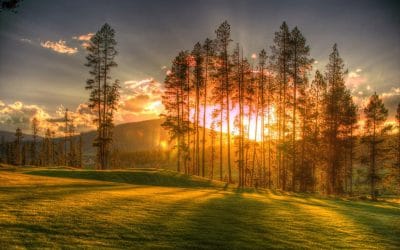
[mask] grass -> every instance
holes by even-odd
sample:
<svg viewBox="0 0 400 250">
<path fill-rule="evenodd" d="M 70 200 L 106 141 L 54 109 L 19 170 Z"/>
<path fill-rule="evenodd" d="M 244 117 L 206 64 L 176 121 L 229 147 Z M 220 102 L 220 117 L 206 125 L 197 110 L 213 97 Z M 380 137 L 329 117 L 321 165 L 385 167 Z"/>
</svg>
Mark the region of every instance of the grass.
<svg viewBox="0 0 400 250">
<path fill-rule="evenodd" d="M 8 168 L 0 171 L 0 248 L 96 248 L 173 249 L 199 249 L 203 248 L 226 249 L 305 248 L 325 248 L 400 249 L 400 204 L 395 202 L 350 201 L 339 199 L 326 199 L 302 195 L 291 195 L 253 190 L 242 192 L 219 183 L 185 176 L 169 171 L 153 170 L 105 171 L 106 172 L 62 169 L 38 169 L 32 168 L 18 169 Z"/>
</svg>

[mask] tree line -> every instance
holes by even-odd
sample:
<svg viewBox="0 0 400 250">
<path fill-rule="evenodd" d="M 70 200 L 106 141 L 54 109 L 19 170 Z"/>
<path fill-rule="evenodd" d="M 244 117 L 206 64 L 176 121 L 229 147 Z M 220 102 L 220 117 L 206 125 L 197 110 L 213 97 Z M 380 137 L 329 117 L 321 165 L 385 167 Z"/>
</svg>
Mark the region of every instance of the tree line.
<svg viewBox="0 0 400 250">
<path fill-rule="evenodd" d="M 31 121 L 31 135 L 29 139 L 24 137 L 21 129 L 17 127 L 15 134 L 15 140 L 6 142 L 3 135 L 0 144 L 0 162 L 12 165 L 21 166 L 27 165 L 38 166 L 63 166 L 82 167 L 83 149 L 82 134 L 77 135 L 73 121 L 73 120 L 68 117 L 68 109 L 66 109 L 63 121 L 65 125 L 63 128 L 64 137 L 56 136 L 56 131 L 46 128 L 42 128 L 38 119 L 35 116 Z M 43 131 L 43 137 L 39 136 L 40 131 Z"/>
<path fill-rule="evenodd" d="M 368 104 L 363 111 L 354 103 L 350 90 L 345 85 L 346 68 L 335 43 L 324 72 L 317 71 L 311 76 L 313 60 L 310 56 L 310 48 L 305 37 L 297 27 L 290 29 L 284 21 L 274 36 L 273 43 L 268 52 L 263 48 L 256 57 L 257 61 L 245 58 L 240 43 L 233 44 L 230 33 L 230 25 L 225 21 L 216 29 L 214 39 L 206 38 L 203 43 L 196 43 L 191 51 L 183 50 L 174 59 L 165 79 L 165 88 L 163 99 L 165 109 L 163 126 L 169 131 L 173 148 L 176 153 L 176 169 L 180 172 L 223 180 L 232 183 L 236 183 L 240 187 L 251 186 L 303 192 L 324 192 L 328 194 L 352 194 L 354 166 L 358 147 L 363 144 L 361 162 L 368 167 L 367 179 L 371 186 L 371 196 L 375 198 L 377 181 L 379 181 L 379 158 L 385 157 L 385 153 L 393 149 L 383 149 L 385 136 L 392 128 L 385 123 L 389 114 L 381 99 L 376 93 L 370 97 Z M 399 184 L 400 178 L 400 159 L 391 171 Z M 360 114 L 364 115 L 365 126 L 359 127 Z M 397 110 L 397 122 L 399 123 L 399 110 Z"/>
</svg>

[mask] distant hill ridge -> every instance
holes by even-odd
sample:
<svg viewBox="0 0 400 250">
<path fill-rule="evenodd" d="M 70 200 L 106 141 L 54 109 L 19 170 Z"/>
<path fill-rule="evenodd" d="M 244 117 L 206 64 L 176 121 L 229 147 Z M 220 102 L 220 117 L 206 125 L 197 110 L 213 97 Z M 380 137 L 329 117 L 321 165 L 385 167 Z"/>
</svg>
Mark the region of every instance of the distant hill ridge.
<svg viewBox="0 0 400 250">
<path fill-rule="evenodd" d="M 119 124 L 114 127 L 113 144 L 120 152 L 131 152 L 138 151 L 157 149 L 162 141 L 168 141 L 168 132 L 160 125 L 163 123 L 163 119 L 152 119 L 143 121 Z M 96 131 L 90 131 L 82 133 L 83 149 L 86 155 L 96 152 L 92 144 L 96 136 Z M 15 140 L 15 132 L 0 131 L 0 138 L 3 137 L 6 142 L 13 141 Z M 26 141 L 32 140 L 32 135 L 24 134 L 23 140 Z M 39 136 L 39 140 L 43 139 Z"/>
<path fill-rule="evenodd" d="M 113 131 L 113 146 L 122 152 L 132 152 L 146 150 L 150 150 L 158 148 L 161 142 L 168 140 L 168 132 L 160 125 L 163 123 L 163 119 L 155 119 L 149 120 L 127 123 L 116 125 Z M 83 138 L 83 148 L 85 153 L 91 152 L 95 152 L 92 143 L 96 136 L 96 131 L 90 131 L 82 134 Z"/>
</svg>

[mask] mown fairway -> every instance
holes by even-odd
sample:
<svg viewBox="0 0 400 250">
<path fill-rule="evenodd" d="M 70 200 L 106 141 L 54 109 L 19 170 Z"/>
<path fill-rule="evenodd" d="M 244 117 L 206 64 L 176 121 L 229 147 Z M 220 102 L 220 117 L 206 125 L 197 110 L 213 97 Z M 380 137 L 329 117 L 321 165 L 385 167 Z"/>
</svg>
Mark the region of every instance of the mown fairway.
<svg viewBox="0 0 400 250">
<path fill-rule="evenodd" d="M 101 248 L 149 248 L 158 249 L 187 248 L 259 249 L 266 248 L 357 248 L 396 249 L 400 248 L 400 204 L 395 202 L 368 202 L 325 199 L 318 199 L 313 197 L 251 191 L 241 192 L 218 183 L 212 183 L 199 179 L 193 179 L 170 172 L 157 170 L 113 171 L 106 172 L 50 169 L 4 169 L 0 170 L 0 248 Z"/>
</svg>

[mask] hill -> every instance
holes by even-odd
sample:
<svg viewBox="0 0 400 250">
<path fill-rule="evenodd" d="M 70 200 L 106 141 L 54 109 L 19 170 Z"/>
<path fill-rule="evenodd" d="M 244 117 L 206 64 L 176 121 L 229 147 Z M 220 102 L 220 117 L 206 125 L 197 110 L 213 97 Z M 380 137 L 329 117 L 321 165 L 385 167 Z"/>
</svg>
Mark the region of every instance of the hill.
<svg viewBox="0 0 400 250">
<path fill-rule="evenodd" d="M 147 150 L 157 149 L 162 141 L 168 141 L 168 132 L 160 126 L 163 122 L 162 118 L 161 119 L 148 120 L 144 121 L 120 124 L 114 127 L 113 136 L 113 144 L 119 151 L 126 152 L 146 151 Z M 96 131 L 90 131 L 82 134 L 83 148 L 84 154 L 90 155 L 94 154 L 95 150 L 92 145 L 93 142 L 96 136 Z M 4 141 L 9 142 L 15 140 L 15 132 L 0 131 L 0 138 L 4 138 Z M 23 134 L 23 141 L 32 141 L 32 135 L 27 134 Z M 74 137 L 78 139 L 78 136 Z M 37 137 L 40 139 L 43 137 Z"/>
<path fill-rule="evenodd" d="M 2 248 L 74 248 L 78 247 L 94 249 L 105 248 L 160 249 L 264 249 L 278 248 L 285 249 L 301 248 L 334 249 L 338 248 L 377 249 L 398 249 L 400 245 L 400 204 L 396 201 L 376 202 L 321 198 L 304 195 L 295 195 L 265 192 L 261 190 L 239 190 L 221 185 L 221 183 L 185 176 L 174 172 L 154 169 L 143 170 L 105 171 L 91 171 L 63 169 L 9 168 L 0 169 L 0 223 L 2 230 L 0 241 Z"/>
<path fill-rule="evenodd" d="M 113 131 L 113 146 L 120 151 L 125 152 L 145 151 L 148 150 L 157 149 L 162 141 L 168 141 L 168 132 L 162 128 L 161 124 L 163 123 L 163 119 L 155 119 L 153 120 L 149 120 L 137 122 L 127 123 L 116 125 Z M 94 154 L 95 150 L 92 145 L 93 141 L 96 136 L 96 131 L 91 131 L 82 134 L 83 138 L 83 147 L 85 154 Z"/>
<path fill-rule="evenodd" d="M 15 139 L 15 132 L 4 131 L 0 131 L 0 140 L 4 140 L 6 142 L 14 141 Z M 31 141 L 33 138 L 33 136 L 29 134 L 23 134 L 22 140 L 25 141 Z M 42 137 L 38 136 L 39 141 Z"/>
</svg>

